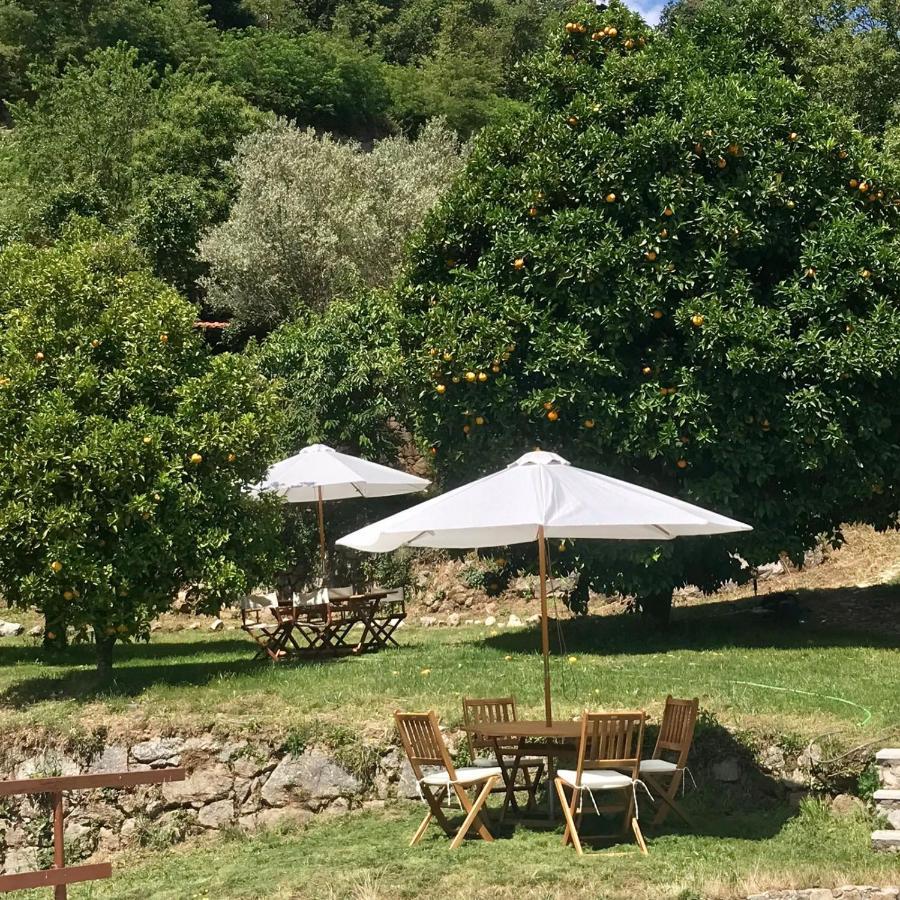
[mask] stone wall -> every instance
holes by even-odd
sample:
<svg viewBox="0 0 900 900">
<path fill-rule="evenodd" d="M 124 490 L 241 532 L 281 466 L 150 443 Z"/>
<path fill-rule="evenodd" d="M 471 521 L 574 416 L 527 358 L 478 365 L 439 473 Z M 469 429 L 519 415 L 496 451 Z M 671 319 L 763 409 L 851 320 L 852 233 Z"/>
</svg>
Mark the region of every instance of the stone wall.
<svg viewBox="0 0 900 900">
<path fill-rule="evenodd" d="M 340 761 L 341 753 L 310 745 L 290 752 L 270 744 L 218 738 L 210 733 L 191 737 L 156 737 L 131 743 L 111 743 L 86 758 L 52 748 L 15 754 L 8 749 L 5 764 L 0 767 L 0 778 L 7 779 L 185 766 L 189 773 L 185 781 L 120 790 L 105 789 L 66 795 L 65 838 L 68 858 L 74 862 L 98 852 L 109 853 L 131 846 L 163 847 L 209 831 L 236 828 L 251 831 L 285 823 L 302 824 L 317 814 L 334 814 L 365 806 L 380 805 L 389 798 L 418 796 L 410 768 L 395 747 L 374 755 L 368 772 L 356 772 Z M 42 797 L 14 798 L 0 806 L 0 873 L 14 873 L 48 865 L 52 840 L 49 811 Z"/>
<path fill-rule="evenodd" d="M 900 748 L 888 748 L 879 751 L 876 755 L 876 763 L 880 788 L 874 794 L 876 812 L 886 827 L 872 833 L 872 844 L 875 849 L 890 852 L 900 853 Z"/>
<path fill-rule="evenodd" d="M 96 853 L 107 854 L 131 846 L 163 847 L 207 832 L 234 829 L 250 831 L 282 824 L 303 824 L 314 817 L 381 805 L 394 798 L 416 798 L 419 794 L 409 765 L 398 746 L 371 746 L 354 743 L 341 747 L 326 746 L 316 738 L 294 734 L 281 741 L 243 738 L 205 733 L 186 736 L 147 736 L 134 740 L 85 742 L 79 747 L 5 747 L 0 756 L 0 779 L 148 769 L 182 766 L 189 772 L 186 781 L 121 790 L 101 790 L 68 795 L 65 826 L 67 853 L 73 862 Z M 729 729 L 706 722 L 698 730 L 689 766 L 698 784 L 734 806 L 796 804 L 811 790 L 823 790 L 818 764 L 822 755 L 816 744 L 794 751 L 766 741 L 754 749 Z M 16 799 L 0 804 L 0 872 L 9 873 L 42 867 L 50 863 L 50 814 L 41 797 Z M 897 759 L 880 758 L 884 791 L 900 785 L 900 750 Z M 842 793 L 832 801 L 835 814 L 853 813 L 864 806 L 859 798 Z M 447 730 L 444 735 L 453 756 L 465 745 L 461 732 Z M 893 807 L 885 809 L 889 819 L 900 812 Z"/>
</svg>

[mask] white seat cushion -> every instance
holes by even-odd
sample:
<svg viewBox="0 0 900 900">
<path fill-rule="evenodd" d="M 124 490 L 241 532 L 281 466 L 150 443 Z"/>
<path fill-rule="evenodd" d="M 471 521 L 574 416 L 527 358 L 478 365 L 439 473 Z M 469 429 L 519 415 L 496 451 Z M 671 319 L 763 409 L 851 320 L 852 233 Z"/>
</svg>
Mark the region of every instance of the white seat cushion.
<svg viewBox="0 0 900 900">
<path fill-rule="evenodd" d="M 485 781 L 492 776 L 502 776 L 501 768 L 496 767 L 467 767 L 456 769 L 456 775 L 457 783 L 464 784 L 472 784 Z M 450 784 L 450 774 L 445 768 L 426 774 L 422 780 L 426 784 L 433 786 L 446 786 Z"/>
<path fill-rule="evenodd" d="M 479 768 L 490 767 L 496 767 L 496 758 L 489 757 L 479 758 L 473 761 L 472 765 Z M 535 766 L 545 762 L 545 760 L 539 757 L 527 757 L 523 756 L 519 762 L 519 766 Z M 515 756 L 509 756 L 503 755 L 503 763 L 508 766 L 512 766 L 515 760 Z"/>
<path fill-rule="evenodd" d="M 659 774 L 667 774 L 677 772 L 677 765 L 673 762 L 662 759 L 649 759 L 640 761 L 640 773 Z"/>
<path fill-rule="evenodd" d="M 588 770 L 582 772 L 581 787 L 587 788 L 591 790 L 609 790 L 625 788 L 632 786 L 632 777 L 613 770 Z M 557 775 L 568 787 L 576 787 L 577 770 L 559 769 Z"/>
</svg>

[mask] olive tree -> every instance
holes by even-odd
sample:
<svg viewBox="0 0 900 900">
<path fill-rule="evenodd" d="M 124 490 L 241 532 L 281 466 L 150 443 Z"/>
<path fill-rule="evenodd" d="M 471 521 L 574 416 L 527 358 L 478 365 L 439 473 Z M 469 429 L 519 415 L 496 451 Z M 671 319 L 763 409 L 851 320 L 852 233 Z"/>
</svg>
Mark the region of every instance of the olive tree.
<svg viewBox="0 0 900 900">
<path fill-rule="evenodd" d="M 227 220 L 209 232 L 200 245 L 200 256 L 209 266 L 208 303 L 232 313 L 240 324 L 262 332 L 309 309 L 323 309 L 334 297 L 363 286 L 386 287 L 397 273 L 407 238 L 447 187 L 461 162 L 461 149 L 455 135 L 438 122 L 431 123 L 414 142 L 398 136 L 376 142 L 369 153 L 356 144 L 338 141 L 282 122 L 243 140 L 232 165 L 239 192 Z"/>
</svg>

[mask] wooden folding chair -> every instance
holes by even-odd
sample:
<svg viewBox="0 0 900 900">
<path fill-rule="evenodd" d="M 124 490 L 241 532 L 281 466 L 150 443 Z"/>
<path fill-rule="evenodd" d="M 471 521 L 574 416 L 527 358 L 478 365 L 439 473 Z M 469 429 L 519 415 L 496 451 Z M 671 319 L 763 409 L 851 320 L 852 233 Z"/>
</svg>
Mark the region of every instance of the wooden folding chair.
<svg viewBox="0 0 900 900">
<path fill-rule="evenodd" d="M 564 846 L 571 841 L 579 855 L 583 855 L 582 843 L 578 832 L 584 813 L 584 793 L 588 794 L 592 808 L 599 814 L 624 812 L 622 829 L 618 837 L 625 837 L 630 827 L 643 854 L 648 852 L 638 821 L 636 786 L 639 782 L 640 757 L 645 719 L 643 710 L 606 714 L 584 712 L 583 715 L 576 770 L 558 769 L 555 784 L 567 824 L 563 839 Z M 597 804 L 594 794 L 598 792 L 621 793 L 625 798 L 617 803 Z M 571 799 L 566 799 L 565 788 L 571 790 Z M 610 835 L 596 837 L 616 837 Z"/>
<path fill-rule="evenodd" d="M 413 714 L 395 713 L 395 720 L 402 743 L 417 781 L 422 798 L 428 805 L 428 812 L 412 838 L 410 846 L 415 845 L 423 836 L 432 818 L 436 819 L 447 835 L 452 838 L 451 849 L 457 849 L 473 826 L 483 840 L 490 842 L 494 840 L 483 819 L 482 808 L 494 785 L 503 777 L 500 768 L 475 767 L 455 768 L 443 740 L 436 716 L 433 711 L 425 714 Z M 444 799 L 451 796 L 452 789 L 466 813 L 465 819 L 455 834 L 441 806 Z M 482 787 L 473 801 L 467 793 L 467 787 Z"/>
<path fill-rule="evenodd" d="M 515 697 L 510 697 L 479 699 L 463 698 L 464 727 L 472 766 L 481 768 L 499 766 L 503 777 L 504 785 L 501 789 L 505 795 L 501 816 L 501 820 L 510 805 L 518 812 L 518 804 L 515 798 L 515 791 L 528 791 L 527 810 L 531 811 L 536 805 L 536 793 L 544 772 L 545 760 L 540 757 L 518 755 L 518 740 L 487 739 L 478 733 L 478 725 L 485 723 L 506 722 L 515 722 L 517 718 Z M 519 770 L 523 777 L 523 785 L 517 786 L 516 781 Z M 491 753 L 490 757 L 480 756 L 485 750 Z"/>
<path fill-rule="evenodd" d="M 657 813 L 651 824 L 661 825 L 671 810 L 689 825 L 694 825 L 675 802 L 679 788 L 682 784 L 692 743 L 699 707 L 698 699 L 675 699 L 670 694 L 666 698 L 660 729 L 652 757 L 641 762 L 640 774 L 650 787 L 654 798 L 659 800 Z M 665 759 L 664 753 L 674 754 L 674 759 Z"/>
</svg>

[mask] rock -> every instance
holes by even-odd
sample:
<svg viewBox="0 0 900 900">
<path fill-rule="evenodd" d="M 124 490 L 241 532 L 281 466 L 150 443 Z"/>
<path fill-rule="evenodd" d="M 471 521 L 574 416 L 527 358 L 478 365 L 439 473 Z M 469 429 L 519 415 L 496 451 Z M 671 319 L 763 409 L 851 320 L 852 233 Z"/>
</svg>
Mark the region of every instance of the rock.
<svg viewBox="0 0 900 900">
<path fill-rule="evenodd" d="M 805 900 L 833 900 L 833 893 L 830 889 L 824 888 L 814 888 L 807 893 Z"/>
<path fill-rule="evenodd" d="M 435 625 L 436 619 L 432 616 L 424 616 L 419 618 L 419 622 L 422 627 L 431 627 Z"/>
<path fill-rule="evenodd" d="M 215 618 L 209 625 L 209 630 L 216 632 L 224 630 L 225 624 L 223 620 L 219 618 Z"/>
<path fill-rule="evenodd" d="M 0 637 L 14 637 L 22 635 L 24 632 L 24 627 L 21 623 L 9 622 L 0 620 Z"/>
<path fill-rule="evenodd" d="M 41 638 L 43 635 L 43 627 L 37 624 L 28 630 L 28 635 L 35 638 Z"/>
<path fill-rule="evenodd" d="M 514 614 L 510 614 L 506 623 L 507 627 L 519 627 L 523 624 L 521 620 L 518 616 Z"/>
<path fill-rule="evenodd" d="M 245 778 L 253 778 L 264 772 L 269 771 L 275 767 L 273 763 L 265 757 L 253 755 L 252 753 L 244 753 L 232 760 L 232 768 L 236 775 Z"/>
<path fill-rule="evenodd" d="M 485 618 L 484 623 L 485 627 L 494 627 L 498 621 L 494 615 L 490 615 Z"/>
<path fill-rule="evenodd" d="M 201 627 L 199 623 L 194 622 L 194 623 L 189 624 L 186 629 L 187 630 L 199 630 L 200 628 Z"/>
<path fill-rule="evenodd" d="M 865 806 L 862 800 L 855 796 L 848 794 L 839 794 L 832 799 L 830 806 L 832 814 L 839 817 L 849 817 L 865 810 Z"/>
<path fill-rule="evenodd" d="M 283 828 L 287 827 L 298 828 L 306 824 L 313 818 L 314 814 L 309 810 L 294 808 L 271 808 L 261 810 L 257 813 L 240 817 L 239 826 L 246 831 L 253 831 L 261 829 Z"/>
<path fill-rule="evenodd" d="M 282 806 L 287 804 L 295 794 L 308 798 L 319 799 L 328 799 L 360 793 L 361 785 L 357 778 L 345 770 L 319 749 L 307 749 L 301 756 L 287 755 L 281 760 L 267 780 L 262 790 L 262 799 L 271 806 Z"/>
<path fill-rule="evenodd" d="M 540 614 L 534 614 L 527 617 L 525 621 L 528 624 L 536 624 L 540 622 L 541 618 Z"/>
<path fill-rule="evenodd" d="M 138 822 L 136 818 L 129 818 L 124 820 L 120 827 L 120 834 L 124 841 L 128 841 L 134 837 L 138 830 Z"/>
<path fill-rule="evenodd" d="M 737 758 L 733 757 L 728 757 L 712 764 L 712 777 L 716 780 L 721 782 L 730 783 L 737 782 L 740 777 L 740 767 Z"/>
<path fill-rule="evenodd" d="M 773 744 L 765 748 L 760 754 L 759 761 L 761 766 L 771 772 L 779 772 L 784 769 L 785 759 L 783 750 L 777 745 Z"/>
<path fill-rule="evenodd" d="M 814 743 L 809 745 L 797 759 L 797 765 L 801 768 L 806 769 L 810 769 L 822 759 L 822 752 L 821 747 Z"/>
<path fill-rule="evenodd" d="M 7 848 L 16 848 L 24 846 L 28 840 L 28 835 L 22 826 L 16 825 L 11 825 L 3 832 L 2 839 Z"/>
<path fill-rule="evenodd" d="M 448 615 L 447 624 L 452 627 L 456 627 L 459 626 L 461 617 L 459 613 L 454 612 Z"/>
<path fill-rule="evenodd" d="M 757 580 L 762 581 L 766 581 L 774 577 L 784 574 L 785 570 L 781 561 L 777 561 L 764 564 L 757 568 Z"/>
<path fill-rule="evenodd" d="M 219 763 L 215 763 L 208 767 L 197 769 L 183 782 L 172 782 L 164 784 L 162 788 L 163 797 L 169 805 L 205 804 L 222 799 L 232 790 L 233 778 L 227 767 Z"/>
<path fill-rule="evenodd" d="M 200 809 L 198 816 L 198 821 L 201 826 L 213 829 L 222 829 L 233 823 L 234 819 L 234 802 L 226 799 L 214 802 Z"/>
<path fill-rule="evenodd" d="M 122 848 L 122 839 L 119 831 L 104 827 L 101 827 L 98 832 L 98 849 L 107 852 L 117 851 Z"/>
<path fill-rule="evenodd" d="M 123 745 L 105 745 L 101 752 L 92 757 L 88 769 L 88 773 L 93 774 L 116 772 L 125 772 L 128 768 L 128 749 Z"/>
<path fill-rule="evenodd" d="M 419 799 L 420 793 L 416 778 L 408 759 L 404 757 L 400 766 L 399 776 L 397 786 L 397 796 L 406 799 Z"/>
<path fill-rule="evenodd" d="M 878 830 L 871 833 L 871 843 L 874 850 L 886 852 L 900 853 L 900 831 L 894 830 Z"/>
<path fill-rule="evenodd" d="M 65 825 L 64 832 L 64 841 L 66 845 L 73 843 L 91 835 L 92 831 L 90 827 L 80 822 L 74 821 L 70 821 Z"/>
<path fill-rule="evenodd" d="M 46 750 L 40 755 L 28 758 L 15 768 L 14 775 L 16 779 L 22 779 L 49 776 L 71 776 L 81 774 L 81 766 L 74 759 L 63 755 L 54 750 Z"/>
<path fill-rule="evenodd" d="M 137 762 L 148 764 L 158 763 L 160 767 L 166 764 L 178 764 L 173 761 L 178 758 L 184 747 L 184 742 L 181 738 L 172 737 L 168 738 L 157 738 L 135 744 L 131 749 L 131 755 Z"/>
<path fill-rule="evenodd" d="M 24 847 L 20 848 L 13 848 L 6 851 L 4 859 L 4 871 L 8 874 L 15 874 L 35 870 L 39 868 L 38 861 L 38 850 L 34 847 Z"/>
</svg>

